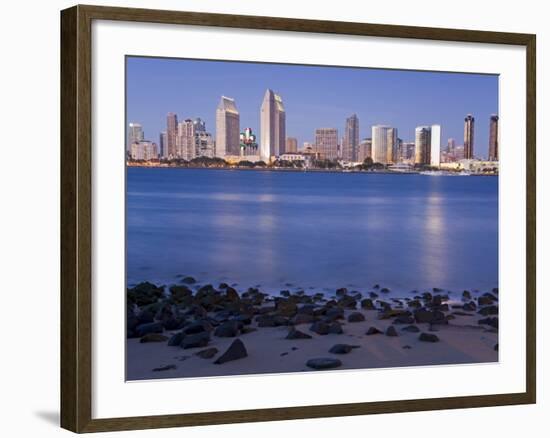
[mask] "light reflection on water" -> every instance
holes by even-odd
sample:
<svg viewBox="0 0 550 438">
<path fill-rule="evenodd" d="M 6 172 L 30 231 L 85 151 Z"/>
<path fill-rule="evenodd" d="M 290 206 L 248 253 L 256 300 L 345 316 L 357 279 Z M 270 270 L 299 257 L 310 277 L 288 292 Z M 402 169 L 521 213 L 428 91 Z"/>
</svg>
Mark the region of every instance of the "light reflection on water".
<svg viewBox="0 0 550 438">
<path fill-rule="evenodd" d="M 149 169 L 129 168 L 128 173 L 127 220 L 127 271 L 129 283 L 145 280 L 172 282 L 177 274 L 192 275 L 203 281 L 218 281 L 221 277 L 244 287 L 260 284 L 268 288 L 278 289 L 287 283 L 302 287 L 331 288 L 350 285 L 363 290 L 376 283 L 403 290 L 433 287 L 456 288 L 488 288 L 498 286 L 498 179 L 486 177 L 434 177 L 418 175 L 383 175 L 236 171 L 181 169 Z"/>
</svg>

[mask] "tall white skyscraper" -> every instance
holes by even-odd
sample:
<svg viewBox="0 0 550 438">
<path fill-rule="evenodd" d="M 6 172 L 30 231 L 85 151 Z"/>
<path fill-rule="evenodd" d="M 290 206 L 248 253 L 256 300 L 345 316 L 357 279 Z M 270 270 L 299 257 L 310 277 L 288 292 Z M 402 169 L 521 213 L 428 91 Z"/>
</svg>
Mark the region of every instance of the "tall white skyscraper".
<svg viewBox="0 0 550 438">
<path fill-rule="evenodd" d="M 260 132 L 260 157 L 262 161 L 268 162 L 272 156 L 278 156 L 285 152 L 286 134 L 286 114 L 281 96 L 275 93 L 271 89 L 267 89 L 264 96 L 261 107 Z"/>
<path fill-rule="evenodd" d="M 395 161 L 397 153 L 397 129 L 386 125 L 374 125 L 372 128 L 372 158 L 374 162 L 385 164 L 393 163 Z"/>
<path fill-rule="evenodd" d="M 240 154 L 240 117 L 234 99 L 224 96 L 222 96 L 216 111 L 216 154 L 221 157 L 229 155 L 236 156 Z"/>
<path fill-rule="evenodd" d="M 430 165 L 436 167 L 440 167 L 441 145 L 441 126 L 436 124 L 431 126 L 431 144 L 430 161 Z"/>
</svg>

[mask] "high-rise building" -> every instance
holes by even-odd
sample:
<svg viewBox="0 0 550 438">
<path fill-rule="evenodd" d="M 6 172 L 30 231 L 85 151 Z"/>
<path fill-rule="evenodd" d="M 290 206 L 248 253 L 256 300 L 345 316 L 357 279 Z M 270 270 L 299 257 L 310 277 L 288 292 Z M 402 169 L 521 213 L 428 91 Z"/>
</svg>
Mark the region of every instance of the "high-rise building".
<svg viewBox="0 0 550 438">
<path fill-rule="evenodd" d="M 382 125 L 374 125 L 372 128 L 372 158 L 374 162 L 385 164 L 389 164 L 395 162 L 397 153 L 397 129 L 390 126 Z"/>
<path fill-rule="evenodd" d="M 143 141 L 132 143 L 130 151 L 130 155 L 132 160 L 141 160 L 145 161 L 156 160 L 158 159 L 158 149 L 157 144 L 150 141 Z"/>
<path fill-rule="evenodd" d="M 415 143 L 413 142 L 405 142 L 403 141 L 400 143 L 398 157 L 398 162 L 414 162 L 415 158 Z"/>
<path fill-rule="evenodd" d="M 472 114 L 468 114 L 465 118 L 464 131 L 464 159 L 470 159 L 474 158 L 474 130 L 475 120 Z"/>
<path fill-rule="evenodd" d="M 455 146 L 456 148 L 456 143 L 454 138 L 449 138 L 447 142 L 447 153 L 451 155 L 454 154 Z"/>
<path fill-rule="evenodd" d="M 206 157 L 213 158 L 215 155 L 215 144 L 212 135 L 204 130 L 195 132 L 194 139 L 194 157 Z"/>
<path fill-rule="evenodd" d="M 137 143 L 144 140 L 144 133 L 142 127 L 142 125 L 138 123 L 130 123 L 129 122 L 127 151 L 131 153 L 131 148 L 132 144 Z"/>
<path fill-rule="evenodd" d="M 315 141 L 314 152 L 319 155 L 320 159 L 333 160 L 338 160 L 338 130 L 335 128 L 319 128 L 315 130 Z"/>
<path fill-rule="evenodd" d="M 415 129 L 415 164 L 431 164 L 431 126 L 420 126 Z"/>
<path fill-rule="evenodd" d="M 357 159 L 358 162 L 363 162 L 367 158 L 372 158 L 372 139 L 370 138 L 364 138 L 359 144 Z"/>
<path fill-rule="evenodd" d="M 499 139 L 498 141 L 499 133 L 499 118 L 497 114 L 492 114 L 490 118 L 489 137 L 489 144 L 488 161 L 499 161 Z"/>
<path fill-rule="evenodd" d="M 164 131 L 159 134 L 159 153 L 162 158 L 167 158 L 168 154 L 167 153 L 167 135 L 166 131 Z"/>
<path fill-rule="evenodd" d="M 166 143 L 167 155 L 165 155 L 169 158 L 173 158 L 177 157 L 176 142 L 178 131 L 178 123 L 177 114 L 171 112 L 167 114 L 167 131 L 166 129 L 167 137 L 167 141 Z"/>
<path fill-rule="evenodd" d="M 202 132 L 206 132 L 206 128 L 205 123 L 201 118 L 195 118 L 193 121 L 193 129 L 195 133 Z"/>
<path fill-rule="evenodd" d="M 228 97 L 222 96 L 216 112 L 216 154 L 221 157 L 229 155 L 238 156 L 240 153 L 240 142 L 239 138 L 240 134 L 240 117 L 234 99 Z"/>
<path fill-rule="evenodd" d="M 344 137 L 342 143 L 342 158 L 347 161 L 355 162 L 358 161 L 359 137 L 359 120 L 356 114 L 354 114 L 347 118 L 346 121 L 344 133 Z"/>
<path fill-rule="evenodd" d="M 195 158 L 194 124 L 191 119 L 186 119 L 178 124 L 178 128 L 176 140 L 176 148 L 175 157 L 183 159 L 188 160 Z"/>
<path fill-rule="evenodd" d="M 287 137 L 286 141 L 285 152 L 286 153 L 296 153 L 298 148 L 297 149 L 298 142 L 297 138 L 293 137 Z"/>
<path fill-rule="evenodd" d="M 441 157 L 441 126 L 436 124 L 431 126 L 431 133 L 430 138 L 431 136 L 430 159 L 430 165 L 436 167 L 440 167 Z"/>
<path fill-rule="evenodd" d="M 267 89 L 264 96 L 261 107 L 261 124 L 260 129 L 261 133 L 260 146 L 260 155 L 262 161 L 269 162 L 272 156 L 278 156 L 285 152 L 286 132 L 286 117 L 282 99 L 280 95 L 276 94 L 273 90 Z"/>
</svg>

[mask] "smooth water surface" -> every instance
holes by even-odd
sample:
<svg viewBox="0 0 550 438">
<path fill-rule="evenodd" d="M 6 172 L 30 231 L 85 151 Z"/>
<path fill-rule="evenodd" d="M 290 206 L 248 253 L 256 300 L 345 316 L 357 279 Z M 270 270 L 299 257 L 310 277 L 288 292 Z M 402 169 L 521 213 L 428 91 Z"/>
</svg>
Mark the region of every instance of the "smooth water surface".
<svg viewBox="0 0 550 438">
<path fill-rule="evenodd" d="M 454 290 L 491 288 L 498 286 L 498 177 L 441 176 L 347 173 L 255 171 L 161 168 L 127 168 L 127 279 L 129 285 L 145 280 L 167 284 L 177 282 L 177 275 L 191 275 L 203 283 L 225 281 L 238 284 L 241 289 L 257 285 L 272 291 L 292 287 L 330 289 L 345 286 L 364 290 L 376 283 L 398 290 L 407 290 L 438 287 Z"/>
</svg>

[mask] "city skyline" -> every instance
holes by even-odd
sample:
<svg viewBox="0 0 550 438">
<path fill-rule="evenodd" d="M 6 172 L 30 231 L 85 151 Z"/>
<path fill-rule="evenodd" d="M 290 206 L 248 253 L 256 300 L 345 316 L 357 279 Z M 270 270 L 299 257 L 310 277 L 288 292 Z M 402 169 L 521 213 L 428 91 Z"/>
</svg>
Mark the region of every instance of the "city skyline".
<svg viewBox="0 0 550 438">
<path fill-rule="evenodd" d="M 306 142 L 314 142 L 315 130 L 321 127 L 331 127 L 345 133 L 346 120 L 356 113 L 360 121 L 359 141 L 371 136 L 371 126 L 385 124 L 399 129 L 399 137 L 405 142 L 414 141 L 415 127 L 436 124 L 441 125 L 441 138 L 462 139 L 464 115 L 472 113 L 476 119 L 474 154 L 482 158 L 488 157 L 489 141 L 489 121 L 492 114 L 498 112 L 498 77 L 489 75 L 423 72 L 359 68 L 321 67 L 290 65 L 129 57 L 127 72 L 127 121 L 140 122 L 146 139 L 158 142 L 159 135 L 166 130 L 167 112 L 177 113 L 181 120 L 199 117 L 203 119 L 209 132 L 216 133 L 216 104 L 222 95 L 231 95 L 239 108 L 241 132 L 247 126 L 261 135 L 261 104 L 267 88 L 277 90 L 277 95 L 282 97 L 286 114 L 286 136 L 297 138 L 299 148 Z M 221 91 L 212 103 L 210 96 Z M 259 86 L 266 87 L 257 92 Z"/>
</svg>

